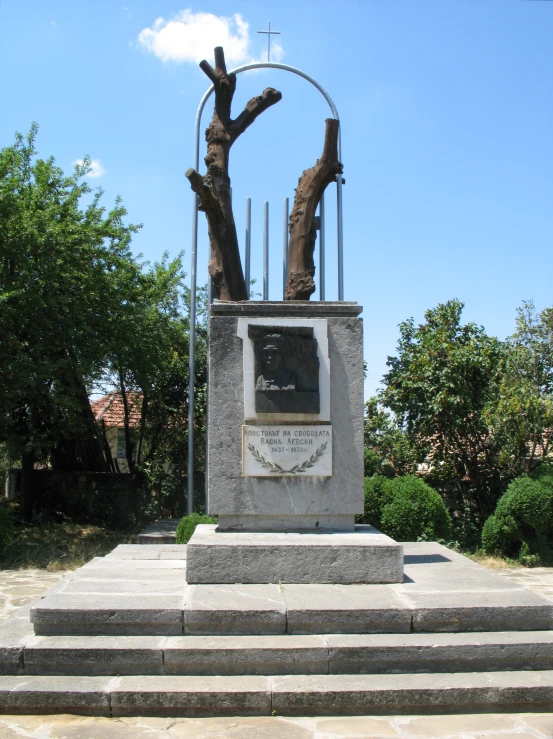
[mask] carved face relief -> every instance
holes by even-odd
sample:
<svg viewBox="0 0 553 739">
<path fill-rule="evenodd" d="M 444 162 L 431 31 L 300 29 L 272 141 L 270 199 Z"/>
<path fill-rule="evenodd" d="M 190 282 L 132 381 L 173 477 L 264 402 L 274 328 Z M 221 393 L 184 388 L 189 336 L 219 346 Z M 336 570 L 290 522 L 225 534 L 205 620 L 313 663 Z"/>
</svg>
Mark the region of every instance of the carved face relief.
<svg viewBox="0 0 553 739">
<path fill-rule="evenodd" d="M 314 414 L 319 413 L 320 402 L 319 393 L 319 360 L 317 354 L 317 342 L 310 327 L 289 327 L 250 325 L 248 332 L 254 343 L 255 385 L 255 403 L 256 413 L 307 413 Z"/>
</svg>

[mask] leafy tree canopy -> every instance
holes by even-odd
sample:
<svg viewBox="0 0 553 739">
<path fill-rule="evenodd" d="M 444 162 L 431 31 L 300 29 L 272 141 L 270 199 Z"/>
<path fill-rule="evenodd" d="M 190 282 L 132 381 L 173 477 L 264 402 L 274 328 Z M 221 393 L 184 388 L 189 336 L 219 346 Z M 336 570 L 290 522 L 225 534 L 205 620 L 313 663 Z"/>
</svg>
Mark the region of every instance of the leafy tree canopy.
<svg viewBox="0 0 553 739">
<path fill-rule="evenodd" d="M 24 498 L 36 459 L 47 459 L 56 467 L 66 469 L 110 470 L 105 447 L 91 411 L 88 396 L 91 389 L 119 387 L 125 401 L 128 389 L 142 394 L 140 437 L 131 441 L 126 413 L 127 449 L 130 471 L 147 473 L 146 461 L 160 460 L 156 469 L 167 469 L 179 454 L 178 469 L 183 470 L 188 396 L 188 297 L 180 258 L 170 261 L 166 255 L 152 267 L 132 254 L 130 240 L 140 227 L 125 222 L 126 211 L 119 198 L 109 211 L 102 204 L 102 190 L 92 190 L 84 179 L 90 164 L 88 158 L 68 176 L 51 159 L 38 159 L 35 146 L 38 127 L 34 124 L 26 137 L 18 134 L 13 145 L 0 150 L 0 299 L 1 351 L 0 374 L 0 443 L 5 443 L 12 457 L 22 457 Z M 200 325 L 197 351 L 198 407 L 205 401 L 205 332 Z M 25 517 L 30 517 L 30 508 L 24 499 Z M 198 412 L 198 422 L 201 426 L 204 413 Z"/>
</svg>

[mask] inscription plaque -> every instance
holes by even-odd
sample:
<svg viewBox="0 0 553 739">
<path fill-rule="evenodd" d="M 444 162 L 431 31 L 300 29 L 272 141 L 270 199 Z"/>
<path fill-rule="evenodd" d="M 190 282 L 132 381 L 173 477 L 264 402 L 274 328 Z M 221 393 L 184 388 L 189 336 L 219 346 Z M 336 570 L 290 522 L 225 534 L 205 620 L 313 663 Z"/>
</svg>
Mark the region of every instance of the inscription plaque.
<svg viewBox="0 0 553 739">
<path fill-rule="evenodd" d="M 315 476 L 327 477 L 332 476 L 332 425 L 291 425 L 242 425 L 242 475 L 248 477 L 265 477 L 294 476 L 298 477 Z"/>
</svg>

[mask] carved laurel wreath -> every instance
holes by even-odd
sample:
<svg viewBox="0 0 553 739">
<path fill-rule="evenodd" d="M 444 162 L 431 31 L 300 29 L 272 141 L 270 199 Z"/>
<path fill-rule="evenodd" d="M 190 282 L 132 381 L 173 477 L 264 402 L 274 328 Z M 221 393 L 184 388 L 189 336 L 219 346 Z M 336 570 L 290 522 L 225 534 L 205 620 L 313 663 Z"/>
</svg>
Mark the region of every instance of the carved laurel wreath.
<svg viewBox="0 0 553 739">
<path fill-rule="evenodd" d="M 324 454 L 327 447 L 328 442 L 324 442 L 309 459 L 304 461 L 301 465 L 297 465 L 287 470 L 276 463 L 266 459 L 253 444 L 248 443 L 248 448 L 260 466 L 267 469 L 271 472 L 277 474 L 299 474 L 304 472 L 308 469 L 314 467 Z"/>
</svg>

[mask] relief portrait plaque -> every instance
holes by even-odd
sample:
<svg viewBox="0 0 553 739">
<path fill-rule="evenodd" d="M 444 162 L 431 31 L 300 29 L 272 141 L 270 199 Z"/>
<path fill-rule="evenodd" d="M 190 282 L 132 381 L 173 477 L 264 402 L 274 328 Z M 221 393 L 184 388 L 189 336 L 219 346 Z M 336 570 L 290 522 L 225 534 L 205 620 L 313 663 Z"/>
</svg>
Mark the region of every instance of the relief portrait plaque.
<svg viewBox="0 0 553 739">
<path fill-rule="evenodd" d="M 300 414 L 320 414 L 319 371 L 319 359 L 317 355 L 317 341 L 312 327 L 254 325 L 248 325 L 248 335 L 253 343 L 254 353 L 255 409 L 258 413 Z"/>
</svg>

